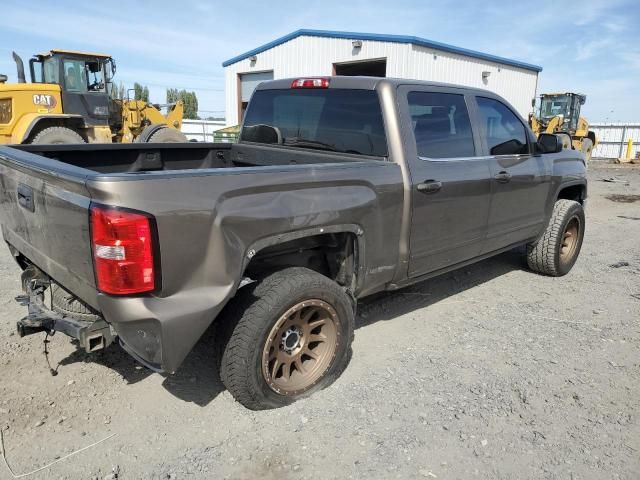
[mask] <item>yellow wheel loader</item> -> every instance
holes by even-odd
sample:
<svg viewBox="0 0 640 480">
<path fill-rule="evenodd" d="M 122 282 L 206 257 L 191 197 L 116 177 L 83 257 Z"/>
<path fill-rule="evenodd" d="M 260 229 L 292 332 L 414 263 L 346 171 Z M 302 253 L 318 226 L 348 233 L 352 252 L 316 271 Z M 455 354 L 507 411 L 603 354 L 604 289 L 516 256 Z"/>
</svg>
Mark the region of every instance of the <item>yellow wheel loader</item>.
<svg viewBox="0 0 640 480">
<path fill-rule="evenodd" d="M 141 100 L 113 99 L 110 94 L 114 85 L 112 80 L 116 70 L 115 60 L 109 55 L 61 50 L 52 50 L 45 53 L 33 56 L 29 62 L 31 82 L 27 84 L 23 60 L 14 52 L 13 57 L 17 66 L 18 83 L 8 84 L 6 75 L 0 75 L 0 144 L 41 143 L 54 144 L 77 143 L 186 142 L 187 138 L 180 132 L 183 116 L 183 105 L 181 101 L 166 106 L 168 111 L 167 115 L 162 114 L 159 106 Z"/>
<path fill-rule="evenodd" d="M 597 145 L 597 140 L 594 132 L 589 130 L 588 120 L 580 116 L 581 107 L 586 101 L 586 95 L 575 93 L 548 93 L 540 95 L 540 103 L 537 117 L 534 112 L 529 115 L 529 123 L 533 131 L 537 136 L 541 133 L 563 134 L 565 141 L 565 148 L 571 148 L 582 151 L 586 160 L 590 160 L 593 148 Z"/>
</svg>

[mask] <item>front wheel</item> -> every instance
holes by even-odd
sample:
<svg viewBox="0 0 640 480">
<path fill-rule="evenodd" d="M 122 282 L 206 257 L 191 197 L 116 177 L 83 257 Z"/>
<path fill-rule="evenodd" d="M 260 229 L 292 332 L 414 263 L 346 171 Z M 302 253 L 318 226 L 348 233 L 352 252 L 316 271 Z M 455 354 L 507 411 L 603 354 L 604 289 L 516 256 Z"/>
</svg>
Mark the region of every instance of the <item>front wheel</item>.
<svg viewBox="0 0 640 480">
<path fill-rule="evenodd" d="M 252 410 L 275 408 L 287 405 L 333 383 L 346 367 L 349 361 L 354 328 L 354 313 L 351 300 L 342 287 L 325 276 L 305 268 L 294 267 L 273 273 L 262 280 L 241 289 L 226 310 L 220 333 L 221 350 L 220 375 L 224 384 L 237 401 Z"/>
<path fill-rule="evenodd" d="M 148 143 L 184 143 L 188 142 L 187 137 L 181 132 L 175 129 L 166 127 L 160 129 L 156 132 L 148 139 Z"/>
<path fill-rule="evenodd" d="M 582 205 L 576 201 L 561 199 L 555 203 L 553 213 L 545 232 L 537 243 L 527 246 L 527 261 L 530 269 L 539 273 L 552 276 L 562 276 L 568 273 L 576 262 L 582 246 L 585 226 L 585 217 Z"/>
</svg>

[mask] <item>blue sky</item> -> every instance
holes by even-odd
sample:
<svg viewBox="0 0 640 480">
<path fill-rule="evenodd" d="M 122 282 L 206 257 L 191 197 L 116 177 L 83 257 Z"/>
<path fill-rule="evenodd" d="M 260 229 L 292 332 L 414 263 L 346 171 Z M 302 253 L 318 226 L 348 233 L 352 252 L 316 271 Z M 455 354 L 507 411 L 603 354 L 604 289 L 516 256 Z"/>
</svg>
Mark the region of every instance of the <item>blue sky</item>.
<svg viewBox="0 0 640 480">
<path fill-rule="evenodd" d="M 221 115 L 224 107 L 223 61 L 299 28 L 357 31 L 418 36 L 543 66 L 538 91 L 580 91 L 588 96 L 583 112 L 592 121 L 640 121 L 640 5 L 637 0 L 585 0 L 578 2 L 538 1 L 534 3 L 506 1 L 387 1 L 339 0 L 280 2 L 272 0 L 207 2 L 202 0 L 77 2 L 66 0 L 2 0 L 2 16 L 0 20 L 0 71 L 15 81 L 15 66 L 11 58 L 11 49 L 15 50 L 26 60 L 34 53 L 54 48 L 77 49 L 110 53 L 117 59 L 118 68 L 117 79 L 130 86 L 135 81 L 148 85 L 152 101 L 163 102 L 167 86 L 197 91 L 202 116 Z"/>
</svg>

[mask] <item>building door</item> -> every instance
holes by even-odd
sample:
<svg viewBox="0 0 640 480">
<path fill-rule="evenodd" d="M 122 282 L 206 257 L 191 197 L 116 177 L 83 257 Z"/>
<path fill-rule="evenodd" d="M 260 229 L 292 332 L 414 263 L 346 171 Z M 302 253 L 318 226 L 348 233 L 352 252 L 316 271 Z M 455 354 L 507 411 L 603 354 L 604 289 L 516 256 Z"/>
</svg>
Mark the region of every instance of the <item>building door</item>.
<svg viewBox="0 0 640 480">
<path fill-rule="evenodd" d="M 371 60 L 343 63 L 338 63 L 334 64 L 334 69 L 335 75 L 342 76 L 361 76 L 386 77 L 386 59 L 374 59 L 376 60 Z"/>
<path fill-rule="evenodd" d="M 266 71 L 264 72 L 249 73 L 243 74 L 239 74 L 238 117 L 240 124 L 242 121 L 250 98 L 257 86 L 262 82 L 272 80 L 274 79 L 273 71 Z"/>
</svg>

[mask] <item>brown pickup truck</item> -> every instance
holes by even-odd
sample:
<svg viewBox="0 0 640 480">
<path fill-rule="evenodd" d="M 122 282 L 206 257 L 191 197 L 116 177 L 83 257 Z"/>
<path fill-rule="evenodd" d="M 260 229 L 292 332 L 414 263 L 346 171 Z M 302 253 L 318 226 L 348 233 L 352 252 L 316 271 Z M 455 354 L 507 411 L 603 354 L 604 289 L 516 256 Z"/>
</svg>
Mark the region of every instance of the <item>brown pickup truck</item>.
<svg viewBox="0 0 640 480">
<path fill-rule="evenodd" d="M 486 91 L 426 82 L 359 77 L 334 77 L 279 80 L 260 84 L 249 105 L 238 144 L 34 145 L 0 148 L 0 218 L 4 238 L 20 266 L 28 315 L 17 323 L 20 334 L 59 330 L 75 338 L 87 352 L 103 348 L 114 340 L 141 363 L 160 372 L 173 373 L 206 329 L 216 320 L 221 355 L 217 364 L 224 384 L 239 402 L 252 410 L 282 406 L 332 383 L 349 362 L 357 300 L 380 291 L 394 290 L 525 244 L 530 269 L 557 277 L 570 271 L 580 251 L 585 225 L 583 208 L 588 190 L 582 153 L 563 149 L 558 137 L 544 134 L 537 140 L 525 122 L 503 98 Z"/>
</svg>

